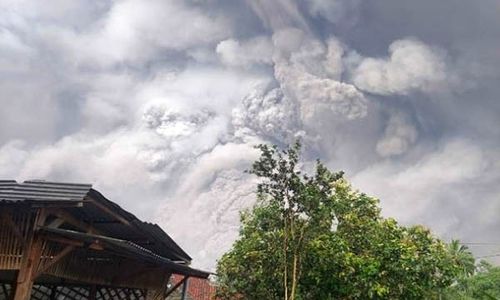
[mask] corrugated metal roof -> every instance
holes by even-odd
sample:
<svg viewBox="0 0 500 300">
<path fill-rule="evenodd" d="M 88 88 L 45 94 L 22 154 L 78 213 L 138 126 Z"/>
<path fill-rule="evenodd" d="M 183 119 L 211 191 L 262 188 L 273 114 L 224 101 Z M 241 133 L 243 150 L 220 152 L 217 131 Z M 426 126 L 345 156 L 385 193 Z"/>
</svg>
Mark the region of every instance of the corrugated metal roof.
<svg viewBox="0 0 500 300">
<path fill-rule="evenodd" d="M 193 259 L 158 225 L 145 222 L 139 219 L 134 215 L 120 207 L 119 205 L 109 200 L 96 190 L 91 189 L 89 193 L 89 197 L 107 206 L 122 217 L 130 222 L 138 231 L 141 235 L 142 239 L 146 238 L 147 242 L 145 243 L 138 243 L 145 247 L 146 247 L 165 257 L 183 260 L 187 262 Z M 112 231 L 117 237 L 129 239 L 131 233 L 129 227 L 122 226 L 121 224 L 95 224 L 94 226 L 99 229 L 104 229 L 104 231 Z M 83 210 L 90 214 L 95 215 L 96 213 L 85 207 Z"/>
<path fill-rule="evenodd" d="M 92 184 L 78 184 L 53 182 L 34 180 L 21 183 L 11 180 L 0 181 L 0 201 L 16 202 L 21 201 L 47 201 L 51 202 L 56 201 L 82 201 L 92 187 Z"/>
<path fill-rule="evenodd" d="M 171 252 L 172 252 L 177 259 L 181 259 L 189 262 L 192 258 L 160 227 L 156 224 L 149 223 L 145 222 L 141 222 L 140 228 L 145 231 L 149 233 L 155 240 L 161 243 L 162 248 L 167 248 Z M 164 252 L 161 249 L 160 252 Z"/>
<path fill-rule="evenodd" d="M 132 227 L 127 226 L 121 223 L 101 223 L 97 222 L 93 226 L 110 236 L 130 240 L 134 235 L 138 241 L 134 241 L 146 248 L 164 257 L 176 260 L 191 261 L 191 257 L 165 232 L 158 225 L 144 222 L 131 213 L 121 207 L 117 204 L 109 200 L 98 191 L 92 188 L 92 184 L 81 184 L 54 182 L 39 180 L 32 180 L 19 183 L 13 180 L 0 180 L 0 202 L 14 202 L 33 201 L 55 203 L 62 203 L 83 201 L 89 198 L 94 200 L 107 207 L 112 211 L 131 223 Z M 66 208 L 69 212 L 79 219 L 92 223 L 95 221 L 110 220 L 108 215 L 95 206 L 84 203 L 83 207 Z"/>
<path fill-rule="evenodd" d="M 207 278 L 211 273 L 191 268 L 183 264 L 174 262 L 132 242 L 124 240 L 98 235 L 85 233 L 69 230 L 44 227 L 41 231 L 48 234 L 80 241 L 88 244 L 97 242 L 99 245 L 103 246 L 106 250 L 131 257 L 140 260 L 144 260 L 156 264 L 165 266 L 170 270 L 179 274 L 203 278 Z"/>
</svg>

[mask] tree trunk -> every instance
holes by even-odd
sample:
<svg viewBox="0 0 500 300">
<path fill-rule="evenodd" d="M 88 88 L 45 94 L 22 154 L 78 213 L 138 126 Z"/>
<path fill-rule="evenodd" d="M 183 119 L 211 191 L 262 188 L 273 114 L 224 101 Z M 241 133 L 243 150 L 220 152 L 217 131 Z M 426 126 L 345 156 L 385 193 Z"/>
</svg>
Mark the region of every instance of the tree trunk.
<svg viewBox="0 0 500 300">
<path fill-rule="evenodd" d="M 284 229 L 284 246 L 283 250 L 284 260 L 284 300 L 288 300 L 288 275 L 287 277 L 288 270 L 287 266 L 288 262 L 287 257 L 287 244 L 288 240 L 287 221 L 287 216 L 285 212 L 284 222 L 285 220 Z"/>
<path fill-rule="evenodd" d="M 297 253 L 294 253 L 293 258 L 293 267 L 291 292 L 290 299 L 293 300 L 295 299 L 295 295 L 297 283 L 297 264 L 298 258 Z"/>
</svg>

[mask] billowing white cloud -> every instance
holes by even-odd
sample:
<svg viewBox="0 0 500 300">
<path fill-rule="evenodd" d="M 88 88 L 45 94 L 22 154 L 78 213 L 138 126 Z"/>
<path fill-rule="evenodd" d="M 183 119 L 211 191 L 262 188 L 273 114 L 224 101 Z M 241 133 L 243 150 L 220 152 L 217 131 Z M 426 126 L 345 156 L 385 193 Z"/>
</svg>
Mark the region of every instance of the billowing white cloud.
<svg viewBox="0 0 500 300">
<path fill-rule="evenodd" d="M 154 206 L 165 200 L 166 191 L 174 192 L 180 174 L 189 169 L 199 156 L 220 144 L 233 139 L 228 133 L 232 127 L 232 109 L 261 79 L 251 76 L 240 75 L 231 71 L 206 69 L 186 72 L 159 74 L 154 78 L 142 79 L 132 76 L 97 76 L 92 80 L 84 78 L 88 97 L 82 100 L 81 111 L 82 125 L 78 131 L 54 142 L 43 143 L 36 146 L 21 140 L 12 141 L 0 146 L 0 160 L 3 178 L 14 177 L 20 179 L 44 178 L 52 180 L 92 182 L 115 201 L 128 203 L 129 208 L 142 216 L 152 217 Z M 147 203 L 133 201 L 140 189 L 148 199 Z M 169 201 L 184 201 L 180 197 Z M 245 139 L 252 145 L 258 142 Z M 190 89 L 194 85 L 198 89 Z"/>
<path fill-rule="evenodd" d="M 227 21 L 220 17 L 209 17 L 200 9 L 188 6 L 179 1 L 170 1 L 149 0 L 145 1 L 127 0 L 116 3 L 112 8 L 103 24 L 82 37 L 80 47 L 87 43 L 94 45 L 82 54 L 91 59 L 98 57 L 102 60 L 133 61 L 150 56 L 161 50 L 181 50 L 208 43 L 213 43 L 229 35 L 230 31 Z"/>
<path fill-rule="evenodd" d="M 307 21 L 302 13 L 300 12 L 298 4 L 292 0 L 279 0 L 275 1 L 257 0 L 246 0 L 246 2 L 253 10 L 263 23 L 266 26 L 272 30 L 277 30 L 293 26 L 306 30 L 309 28 Z"/>
<path fill-rule="evenodd" d="M 294 28 L 286 28 L 275 33 L 273 39 L 276 49 L 274 60 L 274 73 L 285 95 L 296 101 L 299 105 L 302 120 L 307 123 L 314 119 L 317 114 L 325 111 L 329 111 L 337 116 L 353 119 L 364 117 L 366 113 L 366 100 L 361 92 L 353 85 L 340 81 L 343 69 L 342 58 L 344 51 L 340 42 L 333 38 L 329 39 L 326 43 L 312 38 L 301 30 Z"/>
<path fill-rule="evenodd" d="M 340 0 L 306 0 L 310 13 L 314 16 L 320 16 L 324 18 L 333 23 L 347 22 L 351 23 L 356 21 L 358 13 L 358 7 L 361 1 L 359 0 L 342 1 Z"/>
<path fill-rule="evenodd" d="M 259 86 L 242 100 L 241 106 L 235 108 L 232 113 L 232 123 L 234 127 L 236 137 L 246 139 L 256 137 L 264 137 L 270 140 L 282 143 L 290 143 L 301 135 L 300 128 L 300 118 L 298 114 L 296 103 L 289 98 L 285 97 L 281 89 L 267 86 Z"/>
<path fill-rule="evenodd" d="M 273 46 L 269 37 L 260 36 L 244 41 L 240 41 L 232 39 L 224 40 L 217 45 L 216 52 L 221 57 L 222 62 L 230 66 L 235 66 L 248 67 L 257 64 L 272 64 Z"/>
<path fill-rule="evenodd" d="M 406 152 L 415 142 L 418 136 L 417 129 L 400 113 L 394 113 L 389 117 L 383 137 L 377 142 L 376 149 L 377 153 L 383 157 L 386 157 L 396 155 L 400 155 Z"/>
<path fill-rule="evenodd" d="M 327 51 L 325 55 L 324 65 L 325 71 L 330 77 L 335 79 L 340 80 L 343 72 L 344 72 L 344 46 L 340 41 L 332 37 L 326 41 L 327 47 Z"/>
<path fill-rule="evenodd" d="M 488 175 L 492 170 L 488 168 L 491 157 L 487 156 L 481 149 L 469 141 L 460 139 L 449 141 L 438 149 L 413 162 L 403 169 L 395 162 L 388 161 L 376 164 L 360 172 L 353 177 L 354 184 L 364 191 L 380 198 L 382 202 L 384 213 L 390 216 L 394 216 L 406 223 L 421 219 L 431 223 L 437 228 L 443 222 L 445 223 L 450 220 L 437 220 L 433 222 L 425 217 L 426 211 L 435 212 L 429 207 L 436 205 L 435 201 L 442 201 L 446 204 L 461 200 L 454 198 L 446 199 L 445 193 L 442 187 L 446 186 L 455 189 L 454 196 L 470 188 L 478 188 L 473 185 L 487 179 Z M 440 227 L 440 233 L 446 233 L 446 228 Z M 467 201 L 476 201 L 474 198 Z M 449 207 L 451 213 L 453 208 Z"/>
<path fill-rule="evenodd" d="M 295 66 L 287 64 L 280 64 L 275 67 L 276 78 L 280 81 L 286 95 L 295 99 L 300 103 L 301 116 L 305 122 L 312 122 L 318 112 L 330 111 L 336 115 L 342 117 L 349 119 L 363 118 L 366 114 L 366 100 L 363 94 L 352 85 L 334 80 L 329 78 L 316 76 L 310 73 L 304 72 Z"/>
<path fill-rule="evenodd" d="M 205 110 L 193 113 L 184 114 L 178 111 L 169 108 L 165 106 L 149 106 L 147 109 L 143 117 L 147 127 L 152 128 L 159 134 L 166 137 L 170 137 L 174 138 L 190 136 L 204 126 L 215 115 L 212 112 Z"/>
<path fill-rule="evenodd" d="M 257 150 L 250 145 L 229 143 L 215 147 L 212 151 L 200 156 L 181 180 L 180 186 L 169 202 L 165 203 L 163 208 L 157 216 L 159 221 L 172 231 L 174 238 L 178 238 L 183 246 L 200 260 L 196 264 L 214 270 L 216 260 L 231 246 L 232 242 L 238 233 L 239 225 L 239 212 L 243 209 L 251 207 L 255 202 L 255 191 L 256 183 L 255 178 L 243 172 L 257 156 Z"/>
<path fill-rule="evenodd" d="M 494 54 L 475 61 L 476 52 L 467 50 L 471 43 L 449 46 L 418 31 L 389 32 L 376 39 L 369 38 L 373 28 L 357 27 L 374 18 L 357 18 L 358 13 L 371 14 L 370 7 L 359 1 L 288 0 L 270 1 L 207 1 L 147 0 L 102 1 L 62 0 L 50 5 L 33 0 L 0 1 L 0 174 L 2 178 L 61 180 L 92 183 L 109 198 L 142 217 L 156 220 L 185 247 L 195 260 L 195 265 L 212 269 L 216 258 L 229 246 L 237 234 L 239 209 L 253 205 L 256 179 L 244 173 L 258 154 L 252 145 L 271 142 L 283 145 L 301 136 L 308 159 L 320 158 L 335 169 L 344 168 L 362 190 L 382 197 L 384 211 L 406 222 L 423 222 L 438 229 L 440 233 L 490 238 L 498 232 L 496 184 L 500 176 L 496 144 L 498 132 L 495 127 L 496 102 L 486 97 L 486 91 L 495 91 L 497 80 L 478 81 L 480 74 L 496 74 Z M 444 84 L 461 82 L 452 71 L 475 65 L 470 82 L 444 96 L 438 93 Z M 433 47 L 414 39 L 396 40 L 390 45 L 388 57 L 363 57 L 358 53 L 371 53 L 400 36 L 418 36 L 442 48 Z M 466 212 L 472 212 L 477 226 L 467 226 L 462 221 Z M 422 101 L 412 92 L 423 92 L 439 101 Z M 473 87 L 474 102 L 464 94 Z M 484 65 L 481 61 L 488 62 L 488 72 L 480 72 Z M 404 96 L 404 102 L 390 101 L 397 96 Z M 407 211 L 409 205 L 415 205 L 415 210 Z M 499 48 L 493 43 L 487 50 Z M 481 202 L 475 207 L 471 199 Z"/>
<path fill-rule="evenodd" d="M 209 15 L 204 13 L 202 9 L 179 1 L 171 0 L 164 1 L 156 0 L 139 1 L 135 0 L 126 0 L 101 5 L 89 10 L 81 9 L 84 4 L 78 1 L 68 1 L 74 5 L 63 5 L 57 8 L 45 8 L 34 1 L 27 1 L 24 5 L 15 5 L 4 12 L 9 26 L 14 25 L 19 29 L 35 36 L 33 42 L 43 43 L 43 47 L 50 49 L 62 49 L 67 64 L 88 68 L 111 67 L 117 64 L 133 64 L 144 63 L 156 59 L 163 54 L 216 44 L 220 40 L 230 36 L 231 30 L 229 19 L 218 15 Z M 84 18 L 88 24 L 76 24 L 66 16 L 74 15 L 75 20 L 80 18 L 79 11 L 95 16 Z M 36 29 L 27 26 L 25 22 L 30 22 L 37 25 Z M 22 7 L 29 8 L 25 11 L 21 11 Z"/>
<path fill-rule="evenodd" d="M 15 34 L 8 29 L 4 28 L 0 28 L 0 68 L 5 72 L 7 71 L 13 73 L 26 72 L 29 67 L 29 60 L 25 58 L 33 56 L 33 49 L 27 45 Z"/>
<path fill-rule="evenodd" d="M 13 140 L 3 145 L 0 149 L 0 178 L 7 178 L 12 174 L 16 174 L 23 165 L 25 160 L 28 155 L 28 151 L 24 148 L 26 148 L 25 142 L 18 140 Z"/>
<path fill-rule="evenodd" d="M 407 94 L 413 91 L 424 91 L 432 88 L 433 85 L 442 83 L 447 77 L 445 60 L 441 51 L 435 49 L 417 40 L 411 39 L 403 39 L 392 42 L 389 48 L 389 58 L 362 58 L 358 65 L 353 71 L 352 78 L 355 85 L 362 90 L 372 93 L 384 95 L 397 94 Z"/>
</svg>

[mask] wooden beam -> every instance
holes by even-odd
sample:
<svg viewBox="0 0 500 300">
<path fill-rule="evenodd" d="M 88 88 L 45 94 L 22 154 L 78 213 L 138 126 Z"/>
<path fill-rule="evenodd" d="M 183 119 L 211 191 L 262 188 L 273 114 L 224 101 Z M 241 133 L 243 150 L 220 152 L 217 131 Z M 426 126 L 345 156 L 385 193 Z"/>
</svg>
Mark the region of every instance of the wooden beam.
<svg viewBox="0 0 500 300">
<path fill-rule="evenodd" d="M 51 267 L 75 249 L 76 246 L 72 245 L 68 245 L 60 252 L 48 262 L 42 266 L 35 272 L 34 277 L 35 279 L 50 268 Z"/>
<path fill-rule="evenodd" d="M 55 286 L 55 285 L 51 287 L 50 300 L 57 300 L 58 291 L 57 286 Z"/>
<path fill-rule="evenodd" d="M 104 247 L 96 241 L 92 242 L 94 243 L 87 244 L 83 242 L 61 237 L 55 237 L 47 235 L 43 238 L 47 240 L 48 240 L 62 244 L 70 245 L 78 247 L 85 247 L 91 249 L 100 251 L 105 249 L 104 248 Z"/>
<path fill-rule="evenodd" d="M 52 209 L 48 211 L 49 214 L 55 216 L 60 219 L 61 219 L 70 224 L 77 227 L 87 233 L 91 233 L 104 235 L 101 232 L 89 224 L 80 220 L 79 220 L 69 213 L 68 212 L 61 209 Z"/>
<path fill-rule="evenodd" d="M 92 223 L 95 224 L 120 224 L 121 222 L 117 220 L 92 220 Z"/>
<path fill-rule="evenodd" d="M 162 300 L 166 299 L 166 294 L 168 289 L 168 285 L 171 274 L 165 270 L 164 270 L 162 275 L 163 279 L 157 289 L 150 289 L 146 291 L 146 296 L 145 300 Z"/>
<path fill-rule="evenodd" d="M 183 283 L 187 280 L 188 276 L 185 276 L 184 278 L 175 285 L 169 290 L 166 292 L 164 297 L 166 298 L 177 289 L 180 285 L 185 284 Z"/>
<path fill-rule="evenodd" d="M 115 219 L 128 226 L 131 226 L 130 222 L 112 210 L 105 205 L 93 199 L 89 198 L 89 201 L 88 201 Z"/>
<path fill-rule="evenodd" d="M 39 234 L 34 230 L 37 228 L 44 225 L 47 216 L 45 208 L 40 208 L 37 212 L 35 224 L 29 231 L 29 238 L 26 247 L 24 248 L 21 266 L 18 272 L 13 300 L 25 300 L 30 298 L 32 288 L 34 281 L 34 273 L 39 264 L 43 246 L 43 240 Z"/>
<path fill-rule="evenodd" d="M 186 275 L 185 280 L 183 284 L 183 288 L 182 291 L 181 300 L 186 300 L 187 298 L 187 292 L 188 294 L 187 290 L 189 281 L 188 282 L 189 276 L 188 278 Z"/>
<path fill-rule="evenodd" d="M 146 273 L 156 272 L 160 270 L 160 268 L 156 267 L 157 268 L 151 267 L 144 267 L 139 269 L 133 268 L 132 268 L 126 272 L 120 274 L 111 281 L 115 283 L 125 282 L 132 278 L 135 278 L 142 275 Z"/>
<path fill-rule="evenodd" d="M 87 299 L 92 300 L 96 300 L 97 296 L 97 289 L 96 285 L 92 285 L 90 288 L 89 293 L 89 298 Z"/>
<path fill-rule="evenodd" d="M 19 240 L 23 246 L 23 248 L 26 248 L 26 244 L 27 244 L 26 240 L 22 233 L 19 229 L 19 225 L 15 223 L 11 216 L 11 215 L 8 214 L 7 211 L 2 211 L 1 213 L 2 219 L 4 219 L 9 227 L 12 231 L 14 234 Z"/>
<path fill-rule="evenodd" d="M 52 228 L 58 228 L 67 221 L 65 221 L 65 220 L 58 217 L 56 217 L 53 221 L 48 224 L 47 227 Z"/>
<path fill-rule="evenodd" d="M 73 200 L 67 201 L 56 200 L 54 201 L 31 201 L 29 205 L 33 208 L 60 208 L 83 207 L 83 205 L 84 201 L 77 201 Z"/>
</svg>

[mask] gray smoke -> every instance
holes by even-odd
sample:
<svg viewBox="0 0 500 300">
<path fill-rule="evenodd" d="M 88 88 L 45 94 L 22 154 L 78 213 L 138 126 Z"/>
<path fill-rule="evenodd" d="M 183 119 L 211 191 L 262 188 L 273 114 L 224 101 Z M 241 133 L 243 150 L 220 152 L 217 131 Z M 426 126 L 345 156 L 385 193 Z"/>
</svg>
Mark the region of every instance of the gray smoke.
<svg viewBox="0 0 500 300">
<path fill-rule="evenodd" d="M 304 143 L 305 166 L 319 157 L 332 169 L 344 169 L 357 188 L 382 198 L 383 214 L 396 217 L 405 224 L 424 223 L 446 240 L 452 237 L 473 242 L 497 242 L 500 174 L 499 75 L 500 22 L 496 14 L 497 4 L 492 0 L 479 4 L 453 0 L 403 2 L 395 0 L 371 1 L 282 0 L 278 1 L 217 1 L 135 0 L 90 2 L 82 0 L 57 1 L 54 5 L 27 0 L 0 2 L 0 177 L 22 180 L 32 178 L 93 183 L 104 194 L 141 217 L 160 223 L 195 259 L 195 265 L 213 270 L 217 258 L 228 249 L 237 235 L 239 211 L 254 204 L 256 179 L 243 172 L 258 155 L 253 146 L 260 143 L 273 143 L 283 146 L 300 137 Z M 479 255 L 490 254 L 496 248 L 473 249 Z"/>
</svg>

